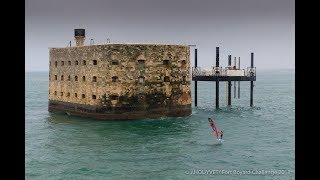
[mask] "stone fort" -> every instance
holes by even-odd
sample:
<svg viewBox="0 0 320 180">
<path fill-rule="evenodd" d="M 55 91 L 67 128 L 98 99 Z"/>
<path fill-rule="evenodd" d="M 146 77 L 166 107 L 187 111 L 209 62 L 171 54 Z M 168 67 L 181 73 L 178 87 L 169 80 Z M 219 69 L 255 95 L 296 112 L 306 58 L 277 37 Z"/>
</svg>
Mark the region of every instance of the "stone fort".
<svg viewBox="0 0 320 180">
<path fill-rule="evenodd" d="M 109 43 L 100 45 L 84 45 L 85 37 L 85 29 L 74 29 L 76 45 L 63 48 L 50 48 L 49 67 L 49 99 L 48 110 L 51 112 L 62 112 L 73 115 L 98 119 L 133 119 L 156 118 L 165 116 L 174 117 L 191 116 L 191 100 L 190 53 L 190 47 L 186 45 L 152 44 L 113 44 Z"/>
</svg>

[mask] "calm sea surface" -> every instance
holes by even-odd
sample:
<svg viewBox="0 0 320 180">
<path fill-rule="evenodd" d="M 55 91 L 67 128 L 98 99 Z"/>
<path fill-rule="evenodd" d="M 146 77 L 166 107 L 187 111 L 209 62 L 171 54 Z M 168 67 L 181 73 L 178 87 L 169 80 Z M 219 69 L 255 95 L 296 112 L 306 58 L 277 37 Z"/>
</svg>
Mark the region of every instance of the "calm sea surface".
<svg viewBox="0 0 320 180">
<path fill-rule="evenodd" d="M 51 113 L 47 112 L 48 100 L 48 72 L 27 72 L 25 81 L 26 89 L 25 95 L 26 101 L 25 109 L 26 113 L 25 130 L 25 165 L 26 179 L 125 179 L 129 178 L 138 179 L 261 179 L 294 179 L 295 173 L 295 130 L 295 96 L 294 70 L 279 70 L 275 71 L 258 71 L 257 80 L 254 84 L 254 107 L 249 107 L 249 82 L 241 82 L 241 99 L 234 99 L 232 86 L 232 108 L 226 108 L 226 83 L 220 83 L 220 110 L 215 110 L 215 82 L 198 82 L 198 107 L 193 107 L 193 112 L 190 117 L 178 118 L 167 118 L 124 121 L 102 121 L 75 117 L 57 113 Z M 207 120 L 208 117 L 213 117 L 218 130 L 224 130 L 224 140 L 223 144 L 218 143 Z"/>
</svg>

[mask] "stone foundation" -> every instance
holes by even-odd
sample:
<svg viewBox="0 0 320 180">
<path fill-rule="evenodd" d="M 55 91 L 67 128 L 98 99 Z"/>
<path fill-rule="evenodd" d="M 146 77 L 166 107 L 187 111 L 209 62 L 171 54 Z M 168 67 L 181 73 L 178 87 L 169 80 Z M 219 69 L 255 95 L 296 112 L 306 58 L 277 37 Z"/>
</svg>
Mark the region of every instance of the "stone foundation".
<svg viewBox="0 0 320 180">
<path fill-rule="evenodd" d="M 158 108 L 146 109 L 143 107 L 136 106 L 128 107 L 109 107 L 97 106 L 87 105 L 72 103 L 68 103 L 59 101 L 55 101 L 49 100 L 49 104 L 48 108 L 49 112 L 64 112 L 68 114 L 83 117 L 88 117 L 96 119 L 108 120 L 123 119 L 133 120 L 134 119 L 142 119 L 149 118 L 153 119 L 167 116 L 168 117 L 179 117 L 188 116 L 192 113 L 191 109 L 191 105 L 174 105 L 166 107 Z"/>
<path fill-rule="evenodd" d="M 190 65 L 190 48 L 186 45 L 135 44 L 106 44 L 102 45 L 97 45 L 70 47 L 64 48 L 50 48 L 49 79 L 49 111 L 59 111 L 81 116 L 102 119 L 130 119 L 157 118 L 163 116 L 187 116 L 191 114 L 191 88 Z"/>
</svg>

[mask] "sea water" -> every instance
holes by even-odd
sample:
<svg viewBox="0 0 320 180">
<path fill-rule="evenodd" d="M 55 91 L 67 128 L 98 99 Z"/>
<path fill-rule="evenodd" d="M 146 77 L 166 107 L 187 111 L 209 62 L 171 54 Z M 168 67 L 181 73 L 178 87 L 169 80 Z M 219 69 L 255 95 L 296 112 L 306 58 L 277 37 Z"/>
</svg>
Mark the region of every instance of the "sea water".
<svg viewBox="0 0 320 180">
<path fill-rule="evenodd" d="M 257 80 L 254 84 L 253 107 L 250 107 L 249 90 L 251 82 L 241 82 L 240 99 L 234 97 L 234 82 L 232 88 L 232 107 L 227 107 L 225 82 L 220 82 L 220 110 L 215 110 L 215 82 L 198 82 L 198 107 L 193 107 L 191 116 L 178 118 L 165 117 L 157 119 L 148 119 L 121 121 L 104 121 L 71 116 L 61 113 L 51 113 L 47 112 L 48 102 L 48 72 L 27 72 L 25 82 L 25 109 L 26 113 L 25 124 L 25 173 L 26 179 L 123 179 L 131 178 L 136 179 L 207 179 L 211 178 L 220 179 L 294 179 L 295 173 L 295 130 L 295 87 L 294 70 L 265 70 L 257 73 Z M 218 142 L 208 122 L 208 117 L 213 119 L 219 131 L 224 130 L 223 143 Z M 192 98 L 194 92 L 192 82 Z"/>
</svg>

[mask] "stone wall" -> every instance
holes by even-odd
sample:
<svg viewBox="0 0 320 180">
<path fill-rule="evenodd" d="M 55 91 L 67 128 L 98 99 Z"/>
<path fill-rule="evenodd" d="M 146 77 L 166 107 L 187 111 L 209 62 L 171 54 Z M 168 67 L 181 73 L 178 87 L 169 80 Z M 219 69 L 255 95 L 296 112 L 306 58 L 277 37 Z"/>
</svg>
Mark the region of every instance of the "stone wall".
<svg viewBox="0 0 320 180">
<path fill-rule="evenodd" d="M 190 63 L 190 46 L 180 45 L 133 44 L 107 44 L 105 45 L 96 45 L 76 47 L 58 48 L 50 48 L 49 99 L 49 111 L 60 111 L 67 112 L 66 103 L 73 104 L 74 114 L 77 114 L 76 106 L 83 107 L 84 111 L 99 114 L 106 114 L 121 112 L 121 113 L 130 112 L 131 114 L 138 113 L 155 109 L 163 109 L 157 113 L 157 118 L 166 115 L 175 116 L 170 112 L 170 108 L 180 111 L 179 107 L 185 112 L 183 116 L 191 114 Z M 107 115 L 104 119 L 108 119 Z M 90 111 L 90 106 L 93 111 Z"/>
</svg>

